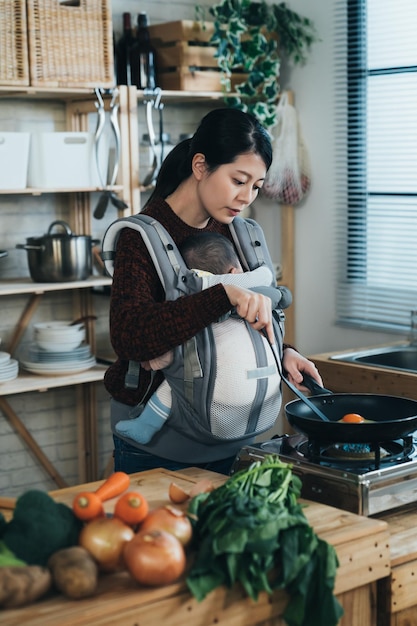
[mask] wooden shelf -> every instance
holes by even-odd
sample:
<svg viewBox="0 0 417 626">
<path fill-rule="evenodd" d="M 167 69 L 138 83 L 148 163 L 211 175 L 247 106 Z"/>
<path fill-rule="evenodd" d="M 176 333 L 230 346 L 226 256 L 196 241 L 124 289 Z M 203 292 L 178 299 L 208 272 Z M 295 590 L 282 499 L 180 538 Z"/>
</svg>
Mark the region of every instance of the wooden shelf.
<svg viewBox="0 0 417 626">
<path fill-rule="evenodd" d="M 28 195 L 39 196 L 45 194 L 51 194 L 60 193 L 64 194 L 75 193 L 101 193 L 105 191 L 112 191 L 116 193 L 123 191 L 123 187 L 120 185 L 105 189 L 97 187 L 75 188 L 61 188 L 57 189 L 51 188 L 33 188 L 27 187 L 23 189 L 0 189 L 0 195 Z"/>
<path fill-rule="evenodd" d="M 28 99 L 33 98 L 47 100 L 47 99 L 58 100 L 91 99 L 94 95 L 94 90 L 90 88 L 60 88 L 42 87 L 20 86 L 6 86 L 2 85 L 0 88 L 0 97 L 8 97 L 13 98 L 20 97 Z"/>
<path fill-rule="evenodd" d="M 42 294 L 48 292 L 67 290 L 86 289 L 102 286 L 110 286 L 113 280 L 109 277 L 101 276 L 94 276 L 81 281 L 77 281 L 53 283 L 37 283 L 28 278 L 22 278 L 3 280 L 0 283 L 0 296 L 28 294 Z"/>
<path fill-rule="evenodd" d="M 23 393 L 37 391 L 42 392 L 52 388 L 57 388 L 75 385 L 102 381 L 106 370 L 107 366 L 97 365 L 90 369 L 80 372 L 67 375 L 38 375 L 27 372 L 22 369 L 16 379 L 0 383 L 0 396 L 8 396 Z"/>
<path fill-rule="evenodd" d="M 0 97 L 20 98 L 24 98 L 28 99 L 33 98 L 47 100 L 47 99 L 68 101 L 81 100 L 90 100 L 95 97 L 94 90 L 90 88 L 58 88 L 19 86 L 0 86 Z M 205 92 L 199 92 L 176 90 L 162 90 L 161 93 L 163 100 L 175 101 L 179 103 L 189 101 L 193 102 L 200 101 L 217 100 L 222 99 L 225 95 L 229 97 L 234 95 L 233 93 L 213 92 L 209 91 Z M 149 94 L 142 90 L 137 90 L 137 96 L 138 100 L 149 98 Z"/>
</svg>

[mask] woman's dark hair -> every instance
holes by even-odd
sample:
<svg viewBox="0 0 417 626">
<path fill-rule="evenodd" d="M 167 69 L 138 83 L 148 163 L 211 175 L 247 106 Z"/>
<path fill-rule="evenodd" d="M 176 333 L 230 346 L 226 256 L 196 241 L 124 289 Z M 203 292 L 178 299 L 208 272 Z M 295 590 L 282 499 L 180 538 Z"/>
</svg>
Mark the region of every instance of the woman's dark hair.
<svg viewBox="0 0 417 626">
<path fill-rule="evenodd" d="M 154 191 L 149 199 L 148 204 L 154 197 L 166 198 L 185 180 L 192 174 L 192 158 L 197 153 L 204 154 L 209 173 L 215 171 L 219 166 L 233 162 L 240 154 L 254 153 L 260 156 L 268 170 L 272 161 L 272 147 L 270 137 L 267 131 L 253 115 L 231 108 L 221 108 L 210 111 L 201 121 L 193 137 L 180 142 L 166 157 L 159 171 Z"/>
</svg>

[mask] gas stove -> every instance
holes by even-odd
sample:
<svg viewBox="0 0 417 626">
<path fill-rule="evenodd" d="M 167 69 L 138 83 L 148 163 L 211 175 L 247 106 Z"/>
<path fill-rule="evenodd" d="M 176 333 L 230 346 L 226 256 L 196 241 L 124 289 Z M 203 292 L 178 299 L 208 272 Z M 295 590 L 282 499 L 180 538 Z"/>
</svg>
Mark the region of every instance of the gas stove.
<svg viewBox="0 0 417 626">
<path fill-rule="evenodd" d="M 262 460 L 269 454 L 275 454 L 284 462 L 291 464 L 293 473 L 299 476 L 302 482 L 302 497 L 314 501 L 332 506 L 361 515 L 370 516 L 417 501 L 417 432 L 399 440 L 383 442 L 378 445 L 358 444 L 319 444 L 300 434 L 280 436 L 267 441 L 243 447 L 237 455 L 231 473 L 248 467 L 253 461 Z"/>
</svg>

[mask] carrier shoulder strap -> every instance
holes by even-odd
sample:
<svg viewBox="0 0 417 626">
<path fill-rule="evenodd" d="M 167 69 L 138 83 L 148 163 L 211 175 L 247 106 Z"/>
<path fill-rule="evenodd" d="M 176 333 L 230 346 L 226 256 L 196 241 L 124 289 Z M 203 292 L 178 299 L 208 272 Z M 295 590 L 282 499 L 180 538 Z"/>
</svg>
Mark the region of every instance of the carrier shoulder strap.
<svg viewBox="0 0 417 626">
<path fill-rule="evenodd" d="M 266 264 L 271 270 L 274 277 L 275 274 L 273 266 L 265 240 L 264 234 L 261 228 L 253 219 L 247 218 L 243 218 L 236 216 L 229 226 L 235 247 L 238 251 L 243 267 L 247 270 L 252 270 L 260 266 Z"/>
<path fill-rule="evenodd" d="M 117 243 L 121 230 L 127 227 L 134 229 L 140 234 L 150 255 L 165 292 L 167 300 L 173 300 L 185 294 L 201 290 L 202 280 L 187 268 L 172 238 L 166 229 L 156 219 L 144 214 L 138 214 L 118 219 L 109 226 L 103 238 L 101 256 L 108 274 L 113 277 Z"/>
</svg>

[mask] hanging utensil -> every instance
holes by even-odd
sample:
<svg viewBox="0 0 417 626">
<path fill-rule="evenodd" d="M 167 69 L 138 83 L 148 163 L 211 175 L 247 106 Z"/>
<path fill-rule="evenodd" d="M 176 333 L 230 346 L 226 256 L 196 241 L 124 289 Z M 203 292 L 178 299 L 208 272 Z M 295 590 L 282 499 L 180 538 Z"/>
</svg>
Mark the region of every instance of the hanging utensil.
<svg viewBox="0 0 417 626">
<path fill-rule="evenodd" d="M 118 89 L 115 89 L 113 95 L 110 105 L 110 122 L 114 138 L 115 146 L 115 157 L 113 171 L 112 175 L 111 175 L 109 184 L 112 189 L 116 183 L 119 168 L 121 143 L 120 138 L 120 131 L 118 119 L 119 102 L 118 97 L 119 93 Z M 119 210 L 124 210 L 129 206 L 112 191 L 110 191 L 110 202 Z"/>
<path fill-rule="evenodd" d="M 95 104 L 97 111 L 97 120 L 94 141 L 96 165 L 100 183 L 103 189 L 107 186 L 103 179 L 99 161 L 99 144 L 104 130 L 105 122 L 105 110 L 103 96 L 102 97 L 103 89 L 101 88 L 95 88 L 95 92 L 97 100 Z M 94 216 L 98 219 L 102 218 L 105 212 L 108 202 L 108 194 L 104 191 L 100 196 L 94 211 Z"/>
<path fill-rule="evenodd" d="M 112 89 L 112 98 L 110 104 L 110 122 L 115 145 L 115 154 L 113 171 L 107 184 L 103 182 L 99 166 L 99 143 L 104 129 L 105 117 L 104 103 L 101 89 L 96 89 L 96 93 L 98 101 L 96 105 L 98 109 L 98 119 L 95 137 L 95 149 L 96 161 L 102 186 L 105 190 L 101 195 L 94 211 L 94 217 L 97 219 L 102 219 L 106 211 L 109 201 L 119 210 L 125 210 L 128 206 L 123 200 L 118 197 L 112 189 L 116 182 L 119 168 L 120 158 L 120 131 L 118 121 L 119 97 L 119 89 Z"/>
<path fill-rule="evenodd" d="M 156 137 L 153 122 L 153 116 L 152 112 L 154 108 L 161 110 L 162 105 L 161 102 L 161 88 L 157 88 L 151 92 L 155 99 L 150 98 L 145 101 L 146 111 L 146 120 L 150 147 L 153 154 L 153 160 L 150 168 L 143 181 L 142 185 L 146 187 L 150 186 L 155 180 L 159 166 L 159 160 L 156 145 Z"/>
<path fill-rule="evenodd" d="M 160 101 L 159 110 L 159 138 L 160 146 L 159 163 L 158 170 L 156 174 L 157 175 L 161 166 L 165 156 L 164 152 L 165 146 L 166 141 L 165 140 L 163 113 L 164 104 Z"/>
</svg>

